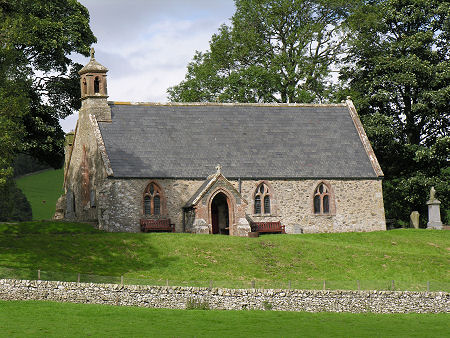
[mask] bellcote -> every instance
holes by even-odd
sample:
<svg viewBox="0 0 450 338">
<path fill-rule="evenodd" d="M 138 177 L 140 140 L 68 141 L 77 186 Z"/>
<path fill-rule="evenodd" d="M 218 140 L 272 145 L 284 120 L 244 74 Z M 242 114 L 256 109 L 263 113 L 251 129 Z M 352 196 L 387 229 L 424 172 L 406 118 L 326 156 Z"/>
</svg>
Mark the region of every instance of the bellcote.
<svg viewBox="0 0 450 338">
<path fill-rule="evenodd" d="M 102 98 L 106 99 L 108 97 L 107 92 L 107 78 L 106 80 L 108 69 L 96 61 L 94 55 L 95 51 L 94 48 L 91 48 L 91 57 L 89 63 L 86 65 L 78 72 L 81 77 L 80 79 L 81 87 L 81 99 L 83 100 L 89 98 Z"/>
<path fill-rule="evenodd" d="M 94 48 L 91 48 L 91 57 L 89 62 L 78 72 L 80 76 L 82 105 L 80 111 L 80 117 L 88 118 L 88 115 L 94 115 L 98 121 L 111 122 L 111 110 L 107 102 L 108 95 L 107 94 L 107 75 L 108 69 L 96 61 L 94 55 Z"/>
</svg>

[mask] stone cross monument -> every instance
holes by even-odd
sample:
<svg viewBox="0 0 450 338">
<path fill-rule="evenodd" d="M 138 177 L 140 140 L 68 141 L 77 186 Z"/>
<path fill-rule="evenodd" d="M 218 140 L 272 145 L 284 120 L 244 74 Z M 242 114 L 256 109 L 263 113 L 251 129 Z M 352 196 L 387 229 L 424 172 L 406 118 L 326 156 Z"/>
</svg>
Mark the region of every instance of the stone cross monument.
<svg viewBox="0 0 450 338">
<path fill-rule="evenodd" d="M 427 229 L 436 229 L 441 230 L 443 225 L 441 220 L 440 211 L 440 206 L 441 202 L 435 198 L 435 194 L 436 192 L 433 186 L 430 191 L 430 198 L 428 202 L 427 201 L 428 209 L 428 218 Z"/>
</svg>

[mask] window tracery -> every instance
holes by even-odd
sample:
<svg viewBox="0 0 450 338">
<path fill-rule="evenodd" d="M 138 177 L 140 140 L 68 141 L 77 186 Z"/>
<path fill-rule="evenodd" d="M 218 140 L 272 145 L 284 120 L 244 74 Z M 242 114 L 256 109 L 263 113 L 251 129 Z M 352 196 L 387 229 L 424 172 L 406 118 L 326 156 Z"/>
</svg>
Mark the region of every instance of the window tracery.
<svg viewBox="0 0 450 338">
<path fill-rule="evenodd" d="M 254 214 L 270 214 L 271 212 L 271 196 L 269 188 L 265 183 L 261 183 L 257 188 L 255 193 L 254 202 Z"/>
<path fill-rule="evenodd" d="M 330 187 L 326 184 L 322 182 L 316 187 L 314 194 L 314 198 L 313 202 L 314 208 L 314 214 L 330 214 L 331 212 L 331 206 L 332 202 L 331 198 L 332 196 Z"/>
<path fill-rule="evenodd" d="M 160 187 L 156 183 L 152 182 L 146 187 L 144 194 L 144 215 L 155 216 L 161 215 L 161 200 L 162 192 Z"/>
</svg>

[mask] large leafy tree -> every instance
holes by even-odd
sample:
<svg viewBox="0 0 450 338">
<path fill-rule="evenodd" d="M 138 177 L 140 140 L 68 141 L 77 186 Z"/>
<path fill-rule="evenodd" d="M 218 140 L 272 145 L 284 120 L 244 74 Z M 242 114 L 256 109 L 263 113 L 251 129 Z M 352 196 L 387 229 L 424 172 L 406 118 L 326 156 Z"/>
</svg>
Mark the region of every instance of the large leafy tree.
<svg viewBox="0 0 450 338">
<path fill-rule="evenodd" d="M 438 0 L 379 0 L 369 1 L 355 12 L 349 20 L 354 32 L 349 60 L 352 66 L 343 69 L 343 78 L 349 80 L 354 99 L 358 105 L 360 114 L 379 112 L 384 115 L 393 117 L 395 125 L 401 133 L 405 141 L 410 144 L 433 144 L 437 137 L 447 134 L 450 126 L 450 47 L 449 43 L 450 25 L 450 2 Z"/>
<path fill-rule="evenodd" d="M 0 185 L 6 185 L 12 174 L 11 164 L 16 154 L 25 152 L 54 167 L 60 166 L 62 162 L 64 134 L 59 124 L 59 118 L 65 117 L 80 107 L 79 92 L 79 79 L 76 72 L 82 66 L 72 62 L 70 56 L 73 52 L 88 55 L 90 46 L 96 40 L 89 26 L 89 12 L 75 0 L 48 1 L 44 0 L 0 0 Z"/>
<path fill-rule="evenodd" d="M 450 5 L 449 1 L 433 0 L 372 0 L 363 2 L 349 18 L 348 23 L 354 33 L 347 60 L 348 66 L 341 69 L 342 79 L 347 82 L 347 94 L 351 94 L 364 123 L 386 177 L 384 183 L 385 201 L 388 218 L 407 220 L 411 210 L 417 210 L 426 215 L 426 201 L 430 187 L 434 185 L 443 204 L 444 208 L 448 208 L 450 189 L 448 184 L 449 174 L 450 139 L 448 135 L 450 123 L 450 52 L 449 48 L 450 26 Z"/>
<path fill-rule="evenodd" d="M 89 14 L 86 8 L 74 0 L 47 1 L 43 0 L 0 0 L 0 126 L 2 130 L 2 150 L 0 154 L 0 170 L 5 171 L 11 162 L 11 158 L 17 152 L 25 152 L 55 167 L 59 166 L 63 155 L 62 148 L 64 135 L 59 124 L 58 118 L 64 118 L 80 106 L 77 71 L 82 66 L 71 61 L 70 53 L 78 53 L 88 55 L 90 46 L 96 40 L 89 26 Z"/>
<path fill-rule="evenodd" d="M 341 24 L 349 9 L 342 0 L 235 0 L 236 11 L 231 20 L 231 26 L 224 25 L 220 27 L 219 32 L 212 37 L 209 50 L 205 52 L 197 52 L 190 64 L 184 81 L 168 90 L 170 100 L 175 101 L 265 102 L 318 102 L 326 100 L 329 95 L 331 87 L 330 75 L 342 52 L 346 39 Z"/>
</svg>

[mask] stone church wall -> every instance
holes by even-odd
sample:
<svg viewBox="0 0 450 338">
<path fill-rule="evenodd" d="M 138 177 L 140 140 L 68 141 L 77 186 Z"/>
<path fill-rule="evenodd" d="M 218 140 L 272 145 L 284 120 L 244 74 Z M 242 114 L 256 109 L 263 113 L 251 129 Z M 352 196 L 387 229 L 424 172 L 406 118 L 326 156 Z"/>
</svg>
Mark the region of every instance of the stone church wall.
<svg viewBox="0 0 450 338">
<path fill-rule="evenodd" d="M 167 213 L 160 216 L 163 218 L 171 218 L 171 223 L 175 223 L 176 232 L 183 232 L 183 207 L 204 181 L 200 180 L 187 180 L 165 179 L 156 180 L 142 179 L 107 179 L 99 194 L 99 225 L 101 229 L 108 231 L 117 231 L 136 232 L 140 231 L 139 220 L 144 217 L 143 202 L 143 193 L 150 181 L 156 182 L 162 189 L 164 193 L 166 206 L 161 209 L 166 209 Z"/>
<path fill-rule="evenodd" d="M 242 193 L 249 203 L 247 212 L 253 221 L 259 222 L 266 221 L 276 221 L 281 220 L 286 227 L 286 233 L 311 233 L 334 232 L 369 231 L 386 230 L 381 180 L 269 180 L 265 182 L 272 188 L 271 207 L 272 215 L 253 215 L 254 201 L 253 195 L 256 188 L 262 181 L 242 181 Z M 330 215 L 315 215 L 313 209 L 313 200 L 315 188 L 322 182 L 328 183 L 332 189 L 331 204 L 335 204 Z"/>
<path fill-rule="evenodd" d="M 273 180 L 263 181 L 271 187 L 271 215 L 253 215 L 254 205 L 254 191 L 262 181 L 252 180 L 242 180 L 241 185 L 241 193 L 248 203 L 246 212 L 249 219 L 256 222 L 267 221 L 281 221 L 286 227 L 286 233 L 352 232 L 350 231 L 370 231 L 385 230 L 385 224 L 381 180 L 330 180 L 324 181 L 332 187 L 332 202 L 334 206 L 330 215 L 315 215 L 313 211 L 313 198 L 315 189 L 321 180 Z M 147 179 L 117 179 L 111 178 L 105 180 L 102 187 L 98 189 L 98 201 L 99 223 L 100 228 L 109 231 L 116 231 L 139 232 L 139 221 L 143 216 L 143 192 L 151 180 Z M 155 181 L 164 191 L 166 207 L 161 208 L 167 212 L 161 217 L 170 218 L 176 227 L 176 232 L 183 232 L 183 206 L 202 184 L 202 180 L 159 179 Z M 230 180 L 234 187 L 239 191 L 239 181 L 235 180 Z"/>
<path fill-rule="evenodd" d="M 75 219 L 81 221 L 92 221 L 98 219 L 97 200 L 97 187 L 102 186 L 106 176 L 105 166 L 100 153 L 95 132 L 95 126 L 92 119 L 88 113 L 91 109 L 83 106 L 87 104 L 85 100 L 80 111 L 72 149 L 65 149 L 71 151 L 70 162 L 68 168 L 65 173 L 65 186 L 66 198 L 65 219 Z M 84 165 L 88 175 L 83 177 Z M 87 184 L 86 191 L 83 191 L 83 184 Z"/>
</svg>

